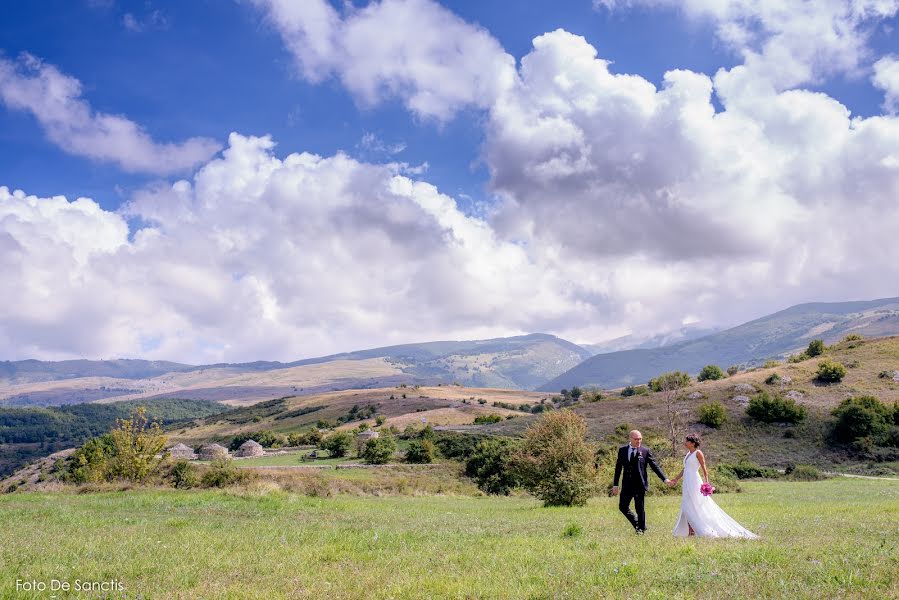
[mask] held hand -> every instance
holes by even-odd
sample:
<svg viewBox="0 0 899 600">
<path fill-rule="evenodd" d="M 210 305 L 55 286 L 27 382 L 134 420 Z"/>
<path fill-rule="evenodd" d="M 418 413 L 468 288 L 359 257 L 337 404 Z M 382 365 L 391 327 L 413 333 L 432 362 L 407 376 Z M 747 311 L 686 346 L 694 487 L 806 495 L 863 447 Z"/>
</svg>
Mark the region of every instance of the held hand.
<svg viewBox="0 0 899 600">
<path fill-rule="evenodd" d="M 611 493 L 612 496 L 617 496 L 619 493 L 619 487 L 617 486 L 613 486 Z"/>
</svg>

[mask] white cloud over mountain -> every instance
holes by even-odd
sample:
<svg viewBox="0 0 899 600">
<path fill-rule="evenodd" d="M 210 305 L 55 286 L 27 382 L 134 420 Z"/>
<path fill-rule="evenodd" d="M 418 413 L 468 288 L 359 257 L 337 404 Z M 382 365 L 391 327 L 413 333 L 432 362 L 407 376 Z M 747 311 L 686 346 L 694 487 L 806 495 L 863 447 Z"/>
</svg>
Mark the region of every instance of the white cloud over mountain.
<svg viewBox="0 0 899 600">
<path fill-rule="evenodd" d="M 284 359 L 400 342 L 547 331 L 580 341 L 673 330 L 698 319 L 709 325 L 727 324 L 803 301 L 893 296 L 899 279 L 899 247 L 892 242 L 899 227 L 899 117 L 853 118 L 846 107 L 823 93 L 795 87 L 840 72 L 869 72 L 893 109 L 899 92 L 893 58 L 870 56 L 868 30 L 897 9 L 894 1 L 824 2 L 809 24 L 798 19 L 813 3 L 798 3 L 794 15 L 783 2 L 684 2 L 682 11 L 719 22 L 718 33 L 746 57 L 744 65 L 710 74 L 676 70 L 666 74 L 661 89 L 638 75 L 616 73 L 585 39 L 561 30 L 539 35 L 519 66 L 487 32 L 424 0 L 389 0 L 339 12 L 326 2 L 259 1 L 309 81 L 335 76 L 364 104 L 398 99 L 416 116 L 444 120 L 470 106 L 484 110 L 484 157 L 499 204 L 486 219 L 471 217 L 402 163 L 368 164 L 341 154 L 329 157 L 300 153 L 277 159 L 270 138 L 232 135 L 224 156 L 205 163 L 191 180 L 140 191 L 120 213 L 103 212 L 92 200 L 38 199 L 0 188 L 1 285 L 18 293 L 0 318 L 0 353 L 7 356 L 141 355 L 194 361 Z M 772 69 L 784 52 L 791 55 L 783 70 Z M 128 230 L 128 217 L 135 217 L 147 227 Z M 619 9 L 634 2 L 604 2 Z"/>
<path fill-rule="evenodd" d="M 194 137 L 179 143 L 162 143 L 155 141 L 136 123 L 123 116 L 96 112 L 82 96 L 81 82 L 31 55 L 25 54 L 15 61 L 0 57 L 0 101 L 10 109 L 29 112 L 37 119 L 49 139 L 67 153 L 105 162 L 117 163 L 124 170 L 162 175 L 186 171 L 207 160 L 221 148 L 213 139 Z"/>
</svg>

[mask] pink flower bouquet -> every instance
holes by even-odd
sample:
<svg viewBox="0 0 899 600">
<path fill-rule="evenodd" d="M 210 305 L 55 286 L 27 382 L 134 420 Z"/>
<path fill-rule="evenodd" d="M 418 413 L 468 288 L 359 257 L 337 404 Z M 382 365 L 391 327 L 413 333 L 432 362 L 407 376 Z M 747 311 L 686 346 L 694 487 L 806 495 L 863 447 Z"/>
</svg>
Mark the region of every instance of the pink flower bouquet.
<svg viewBox="0 0 899 600">
<path fill-rule="evenodd" d="M 711 496 L 716 488 L 709 483 L 703 483 L 700 487 L 700 491 L 703 496 Z"/>
</svg>

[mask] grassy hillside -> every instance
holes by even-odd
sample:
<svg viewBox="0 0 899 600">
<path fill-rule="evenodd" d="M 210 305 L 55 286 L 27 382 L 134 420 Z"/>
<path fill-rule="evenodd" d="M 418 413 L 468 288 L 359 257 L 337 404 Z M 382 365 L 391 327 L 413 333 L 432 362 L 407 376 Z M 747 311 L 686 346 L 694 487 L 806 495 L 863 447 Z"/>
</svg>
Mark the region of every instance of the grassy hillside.
<svg viewBox="0 0 899 600">
<path fill-rule="evenodd" d="M 700 432 L 705 438 L 704 448 L 713 462 L 733 462 L 745 458 L 766 466 L 782 467 L 790 463 L 807 463 L 830 469 L 899 471 L 899 465 L 882 463 L 862 464 L 848 456 L 842 450 L 830 447 L 826 437 L 831 420 L 830 411 L 847 397 L 871 394 L 888 404 L 899 401 L 899 382 L 878 376 L 883 371 L 899 371 L 899 336 L 855 342 L 844 342 L 831 346 L 824 356 L 794 364 L 782 363 L 770 368 L 759 368 L 717 381 L 695 382 L 683 391 L 683 405 L 686 411 L 686 428 Z M 587 419 L 592 435 L 601 440 L 624 444 L 625 436 L 614 431 L 620 426 L 625 430 L 633 427 L 660 432 L 664 430 L 664 412 L 663 393 L 624 398 L 617 392 L 607 392 L 604 401 L 579 404 L 573 409 Z M 758 423 L 748 418 L 738 396 L 751 396 L 752 392 L 735 389 L 740 384 L 751 385 L 754 390 L 784 393 L 794 391 L 802 394 L 797 403 L 809 410 L 806 422 L 796 426 Z M 727 409 L 728 421 L 721 429 L 708 428 L 696 422 L 698 406 L 710 401 L 720 401 Z M 831 358 L 849 366 L 846 377 L 839 384 L 823 385 L 814 380 L 818 362 Z M 493 427 L 495 432 L 516 435 L 525 429 L 534 417 L 525 416 Z M 774 373 L 791 382 L 768 385 L 765 380 Z"/>
<path fill-rule="evenodd" d="M 583 508 L 542 508 L 535 499 L 454 495 L 320 498 L 267 490 L 240 492 L 149 490 L 95 494 L 9 494 L 0 496 L 0 508 L 9 526 L 0 527 L 0 597 L 35 598 L 48 596 L 16 591 L 16 580 L 120 581 L 128 597 L 169 598 L 423 598 L 811 598 L 897 598 L 895 523 L 899 522 L 899 482 L 840 479 L 813 483 L 747 483 L 744 493 L 718 497 L 723 509 L 763 538 L 757 541 L 676 539 L 670 535 L 680 501 L 677 496 L 648 499 L 649 532 L 636 538 L 619 513 L 614 498 L 596 498 Z"/>
<path fill-rule="evenodd" d="M 543 391 L 557 392 L 565 387 L 594 385 L 603 388 L 614 388 L 643 382 L 663 371 L 680 370 L 695 374 L 706 364 L 718 364 L 725 368 L 730 365 L 758 365 L 771 358 L 781 358 L 804 347 L 814 338 L 822 338 L 829 343 L 842 339 L 848 332 L 873 337 L 899 335 L 899 297 L 861 302 L 802 304 L 733 328 L 700 338 L 655 349 L 639 349 L 596 355 L 538 388 Z"/>
</svg>

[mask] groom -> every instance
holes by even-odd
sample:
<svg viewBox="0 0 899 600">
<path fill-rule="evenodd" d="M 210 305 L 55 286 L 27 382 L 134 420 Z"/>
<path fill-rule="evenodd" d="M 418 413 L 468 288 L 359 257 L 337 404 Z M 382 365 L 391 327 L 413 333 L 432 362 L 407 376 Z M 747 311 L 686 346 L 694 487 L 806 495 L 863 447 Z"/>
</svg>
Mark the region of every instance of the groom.
<svg viewBox="0 0 899 600">
<path fill-rule="evenodd" d="M 649 490 L 649 482 L 647 476 L 647 463 L 666 484 L 671 483 L 656 462 L 654 456 L 648 448 L 641 446 L 642 434 L 636 430 L 632 430 L 629 434 L 630 443 L 619 449 L 615 469 L 612 495 L 620 495 L 619 508 L 634 528 L 638 535 L 642 535 L 646 529 L 646 523 L 644 507 L 645 492 Z M 635 502 L 636 516 L 630 509 L 631 499 Z M 623 478 L 622 488 L 618 484 L 623 471 Z"/>
</svg>

